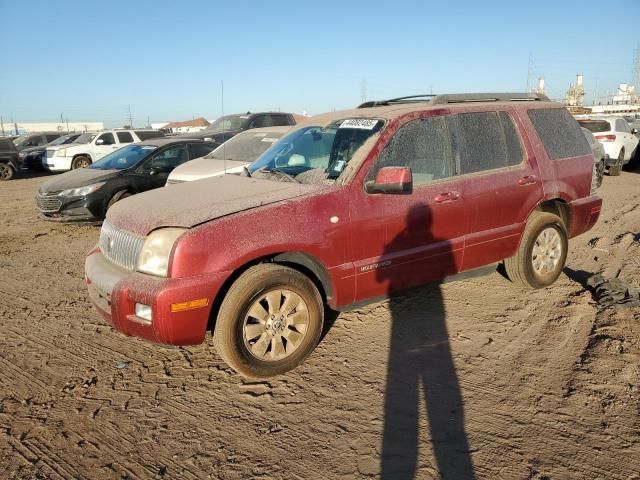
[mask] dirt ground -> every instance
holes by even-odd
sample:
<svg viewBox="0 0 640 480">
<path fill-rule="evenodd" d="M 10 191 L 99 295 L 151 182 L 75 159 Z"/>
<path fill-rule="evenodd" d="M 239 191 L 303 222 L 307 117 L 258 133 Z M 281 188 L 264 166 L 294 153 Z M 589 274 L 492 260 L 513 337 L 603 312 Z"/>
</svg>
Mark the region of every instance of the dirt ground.
<svg viewBox="0 0 640 480">
<path fill-rule="evenodd" d="M 383 478 L 582 479 L 640 479 L 640 308 L 600 309 L 582 284 L 587 273 L 603 272 L 640 286 L 640 172 L 625 172 L 619 177 L 606 177 L 600 192 L 605 202 L 601 219 L 593 230 L 571 241 L 566 273 L 549 289 L 523 292 L 498 275 L 425 288 L 393 300 L 339 315 L 308 362 L 289 374 L 266 382 L 247 382 L 227 368 L 215 353 L 210 337 L 203 346 L 169 349 L 122 336 L 103 323 L 90 305 L 83 282 L 83 256 L 98 241 L 99 227 L 49 224 L 37 219 L 32 197 L 44 177 L 21 178 L 0 184 L 0 478 L 106 479 L 113 478 L 328 479 Z"/>
</svg>

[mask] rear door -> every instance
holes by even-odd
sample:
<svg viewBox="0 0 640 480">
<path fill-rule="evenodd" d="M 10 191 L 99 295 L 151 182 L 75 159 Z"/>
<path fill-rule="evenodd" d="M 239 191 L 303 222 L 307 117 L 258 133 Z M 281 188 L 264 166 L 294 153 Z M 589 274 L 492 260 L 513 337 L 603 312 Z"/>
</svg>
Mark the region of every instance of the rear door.
<svg viewBox="0 0 640 480">
<path fill-rule="evenodd" d="M 541 182 L 537 164 L 533 156 L 525 155 L 525 149 L 511 110 L 506 106 L 503 111 L 470 111 L 449 116 L 448 121 L 453 140 L 456 169 L 462 184 L 461 188 L 468 210 L 468 221 L 462 270 L 467 270 L 491 264 L 514 254 L 528 214 L 537 204 L 543 195 Z"/>
<path fill-rule="evenodd" d="M 466 210 L 460 179 L 454 176 L 449 134 L 444 116 L 434 116 L 411 120 L 400 127 L 379 155 L 365 179 L 373 180 L 381 167 L 404 166 L 411 168 L 413 176 L 413 191 L 409 194 L 368 194 L 362 190 L 354 204 L 353 227 L 356 235 L 355 246 L 356 302 L 433 281 L 458 272 L 463 258 Z"/>
</svg>

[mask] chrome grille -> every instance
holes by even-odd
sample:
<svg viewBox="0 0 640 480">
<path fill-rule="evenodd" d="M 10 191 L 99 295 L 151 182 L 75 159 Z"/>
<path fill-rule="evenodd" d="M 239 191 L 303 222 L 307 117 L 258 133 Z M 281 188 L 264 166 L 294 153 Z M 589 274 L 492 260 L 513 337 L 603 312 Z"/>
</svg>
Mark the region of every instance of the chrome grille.
<svg viewBox="0 0 640 480">
<path fill-rule="evenodd" d="M 35 198 L 36 205 L 39 210 L 44 213 L 49 213 L 58 212 L 62 206 L 62 202 L 57 195 L 42 195 L 38 193 Z"/>
<path fill-rule="evenodd" d="M 140 252 L 142 249 L 146 238 L 144 238 L 116 228 L 105 221 L 102 226 L 99 244 L 102 253 L 108 260 L 124 269 L 131 271 L 135 269 Z"/>
</svg>

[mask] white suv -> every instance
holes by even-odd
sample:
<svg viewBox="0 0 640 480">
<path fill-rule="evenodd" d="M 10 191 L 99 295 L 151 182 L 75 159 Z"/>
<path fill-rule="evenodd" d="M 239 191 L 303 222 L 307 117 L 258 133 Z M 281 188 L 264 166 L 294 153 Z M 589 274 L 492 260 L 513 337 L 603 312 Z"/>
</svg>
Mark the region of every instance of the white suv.
<svg viewBox="0 0 640 480">
<path fill-rule="evenodd" d="M 634 134 L 638 131 L 630 127 L 628 123 L 623 117 L 615 116 L 590 116 L 587 118 L 578 118 L 577 120 L 580 125 L 592 132 L 596 140 L 600 141 L 604 147 L 606 155 L 609 157 L 607 164 L 610 175 L 619 175 L 622 167 L 630 161 L 634 156 L 639 143 L 638 137 Z"/>
<path fill-rule="evenodd" d="M 82 142 L 76 142 L 72 144 L 46 149 L 46 153 L 43 157 L 43 167 L 50 171 L 66 171 L 85 167 L 96 161 L 107 154 L 125 145 L 158 137 L 164 136 L 163 132 L 156 130 L 118 130 L 103 131 L 99 133 L 83 134 L 78 140 L 82 138 Z"/>
</svg>

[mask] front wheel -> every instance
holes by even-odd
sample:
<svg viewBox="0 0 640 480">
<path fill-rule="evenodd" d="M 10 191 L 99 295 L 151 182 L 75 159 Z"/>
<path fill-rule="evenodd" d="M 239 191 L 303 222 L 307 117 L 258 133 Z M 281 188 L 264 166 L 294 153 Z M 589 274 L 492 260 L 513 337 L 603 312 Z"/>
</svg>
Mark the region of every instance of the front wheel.
<svg viewBox="0 0 640 480">
<path fill-rule="evenodd" d="M 568 237 L 566 228 L 561 218 L 552 213 L 535 211 L 531 216 L 526 226 L 516 255 L 504 261 L 505 269 L 508 277 L 512 282 L 528 288 L 543 288 L 552 284 L 557 279 L 565 265 L 568 246 Z"/>
<path fill-rule="evenodd" d="M 71 167 L 72 169 L 73 170 L 87 167 L 91 164 L 91 160 L 87 157 L 82 155 L 73 159 Z"/>
<path fill-rule="evenodd" d="M 15 175 L 15 171 L 11 165 L 4 163 L 0 163 L 0 181 L 5 181 L 13 179 Z"/>
<path fill-rule="evenodd" d="M 285 266 L 274 264 L 260 264 L 250 268 L 235 281 L 226 295 L 220 307 L 214 332 L 214 344 L 219 354 L 227 364 L 243 376 L 254 378 L 264 378 L 288 372 L 304 361 L 318 343 L 322 330 L 324 310 L 321 296 L 313 282 L 304 274 Z"/>
</svg>

